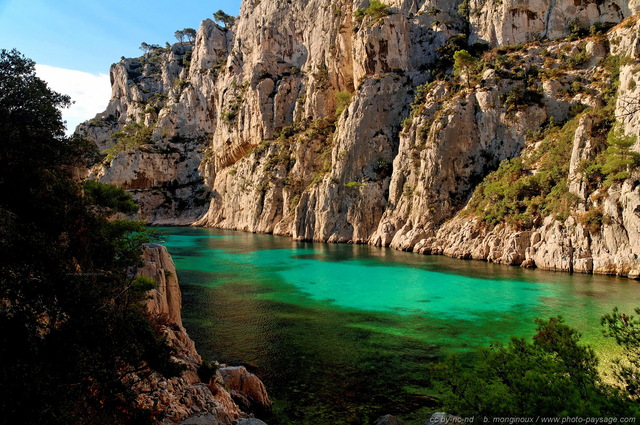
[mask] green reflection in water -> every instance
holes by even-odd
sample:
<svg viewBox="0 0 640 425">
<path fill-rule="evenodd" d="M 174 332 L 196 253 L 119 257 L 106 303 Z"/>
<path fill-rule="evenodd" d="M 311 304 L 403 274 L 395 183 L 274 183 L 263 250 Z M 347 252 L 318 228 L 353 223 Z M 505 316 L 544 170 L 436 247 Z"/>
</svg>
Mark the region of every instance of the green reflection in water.
<svg viewBox="0 0 640 425">
<path fill-rule="evenodd" d="M 628 311 L 640 304 L 638 285 L 626 279 L 544 272 L 434 256 L 424 256 L 369 246 L 301 243 L 287 238 L 218 230 L 186 228 L 160 228 L 167 232 L 165 243 L 174 258 L 183 290 L 183 318 L 203 357 L 229 363 L 247 363 L 262 377 L 276 403 L 271 423 L 322 424 L 354 423 L 369 424 L 385 412 L 400 415 L 410 423 L 424 423 L 431 401 L 428 365 L 451 352 L 468 353 L 495 340 L 506 341 L 510 335 L 532 335 L 535 318 L 561 314 L 584 334 L 584 341 L 594 345 L 603 356 L 612 348 L 601 336 L 599 317 L 616 306 Z"/>
</svg>

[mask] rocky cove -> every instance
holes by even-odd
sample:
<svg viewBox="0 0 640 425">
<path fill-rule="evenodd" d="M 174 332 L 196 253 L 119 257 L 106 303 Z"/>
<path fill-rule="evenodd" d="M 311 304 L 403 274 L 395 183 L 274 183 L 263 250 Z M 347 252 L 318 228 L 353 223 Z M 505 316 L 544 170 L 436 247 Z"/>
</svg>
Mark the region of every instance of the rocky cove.
<svg viewBox="0 0 640 425">
<path fill-rule="evenodd" d="M 639 4 L 623 1 L 506 1 L 499 3 L 467 1 L 309 2 L 243 2 L 239 17 L 223 27 L 205 18 L 193 42 L 151 48 L 139 58 L 123 59 L 111 67 L 112 98 L 106 110 L 77 128 L 77 132 L 97 144 L 106 155 L 89 177 L 125 188 L 141 206 L 137 217 L 153 225 L 189 225 L 288 236 L 295 240 L 364 244 L 424 254 L 436 254 L 539 269 L 636 277 L 640 274 L 640 172 L 638 168 L 638 70 Z M 146 382 L 159 389 L 143 402 L 165 410 L 168 423 L 229 423 L 248 415 L 251 398 L 269 404 L 263 385 L 247 371 L 234 369 L 232 379 L 220 369 L 206 383 L 195 373 L 201 361 L 180 323 L 168 331 L 191 371 L 171 381 Z M 288 400 L 303 420 L 319 414 L 364 421 L 361 413 L 328 413 L 309 400 L 324 392 L 307 387 L 314 376 L 292 381 L 272 380 L 278 398 L 288 393 L 278 387 L 295 381 L 301 398 Z M 209 356 L 267 363 L 271 360 L 219 352 L 205 348 Z M 176 294 L 150 306 L 162 312 L 176 311 Z M 395 393 L 423 407 L 427 401 L 399 386 Z M 361 400 L 368 421 L 386 412 Z M 424 346 L 418 357 L 428 363 L 438 356 Z M 379 318 L 352 325 L 363 334 Z M 378 384 L 370 383 L 346 392 L 346 399 Z M 199 340 L 209 341 L 207 327 L 194 326 Z M 343 378 L 357 387 L 363 373 Z M 416 318 L 416 335 L 423 335 L 424 325 Z M 232 333 L 228 343 L 246 340 Z M 279 364 L 270 371 L 285 370 L 291 366 Z M 303 355 L 290 361 L 306 365 Z M 467 61 L 459 60 L 461 51 L 468 52 Z M 402 383 L 414 379 L 399 373 Z M 427 385 L 417 377 L 416 386 Z"/>
<path fill-rule="evenodd" d="M 627 138 L 639 135 L 636 87 L 638 24 L 634 14 L 639 7 L 634 1 L 591 1 L 505 1 L 496 6 L 489 2 L 395 1 L 374 9 L 367 2 L 244 2 L 239 18 L 228 29 L 204 19 L 193 43 L 178 43 L 111 66 L 112 99 L 106 110 L 76 130 L 111 152 L 101 167 L 94 168 L 93 177 L 127 188 L 141 205 L 140 218 L 155 224 L 188 224 L 291 236 L 299 240 L 364 243 L 417 252 L 483 260 L 551 270 L 638 276 L 639 199 L 638 172 L 633 166 L 613 180 L 602 174 L 585 173 L 590 164 L 604 162 L 608 132 L 621 131 Z M 561 144 L 559 156 L 565 167 L 542 183 L 510 195 L 482 193 L 501 163 L 516 159 L 527 164 L 514 179 L 526 186 L 532 176 L 543 177 L 550 147 Z M 453 77 L 451 51 L 464 48 L 482 51 L 468 77 Z M 515 196 L 521 205 L 509 205 L 494 220 L 482 198 L 500 200 Z M 638 151 L 637 137 L 629 150 Z"/>
<path fill-rule="evenodd" d="M 142 42 L 142 56 L 122 59 L 110 68 L 112 97 L 106 109 L 67 136 L 60 109 L 71 105 L 70 97 L 52 91 L 36 73 L 35 63 L 17 50 L 0 50 L 0 224 L 1 419 L 6 423 L 94 423 L 258 425 L 268 423 L 398 423 L 392 412 L 409 424 L 424 423 L 435 411 L 480 417 L 531 416 L 638 417 L 639 319 L 630 314 L 639 303 L 635 279 L 640 278 L 640 103 L 638 96 L 640 5 L 636 0 L 424 0 L 246 1 L 236 18 L 219 11 L 195 29 L 176 31 L 179 42 L 162 47 Z M 168 227 L 163 247 L 147 225 Z M 620 354 L 629 364 L 610 362 Z"/>
<path fill-rule="evenodd" d="M 594 348 L 605 369 L 619 352 L 611 339 L 603 337 L 599 318 L 617 306 L 622 311 L 631 311 L 640 301 L 635 282 L 627 279 L 595 275 L 555 273 L 437 256 L 426 257 L 396 250 L 360 244 L 332 244 L 295 241 L 285 237 L 215 229 L 184 227 L 162 227 L 164 244 L 173 257 L 182 286 L 183 320 L 203 359 L 235 365 L 245 365 L 262 379 L 273 404 L 271 411 L 257 416 L 269 424 L 302 423 L 312 425 L 347 423 L 374 424 L 381 417 L 390 413 L 407 424 L 423 425 L 434 412 L 441 411 L 442 390 L 435 380 L 435 366 L 454 353 L 465 361 L 473 361 L 476 350 L 509 341 L 509 336 L 529 336 L 535 329 L 535 319 L 561 315 L 582 334 L 581 342 Z"/>
</svg>

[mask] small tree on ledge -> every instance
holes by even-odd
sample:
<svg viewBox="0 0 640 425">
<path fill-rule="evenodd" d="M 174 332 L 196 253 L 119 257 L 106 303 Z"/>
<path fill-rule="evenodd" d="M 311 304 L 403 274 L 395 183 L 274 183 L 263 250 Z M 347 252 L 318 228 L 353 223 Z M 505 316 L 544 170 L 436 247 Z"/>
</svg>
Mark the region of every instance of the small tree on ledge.
<svg viewBox="0 0 640 425">
<path fill-rule="evenodd" d="M 189 43 L 194 43 L 197 33 L 195 29 L 191 28 L 186 28 L 182 30 L 184 35 Z"/>
<path fill-rule="evenodd" d="M 184 30 L 176 30 L 174 34 L 175 37 L 181 45 L 184 41 L 185 35 L 184 33 Z"/>
<path fill-rule="evenodd" d="M 151 46 L 147 43 L 146 42 L 142 42 L 140 48 L 143 52 L 144 53 L 148 53 L 150 49 Z"/>
<path fill-rule="evenodd" d="M 222 22 L 224 24 L 225 28 L 229 28 L 233 26 L 235 22 L 236 18 L 228 14 L 221 10 L 219 10 L 213 14 L 214 19 L 218 22 Z"/>
<path fill-rule="evenodd" d="M 463 49 L 455 52 L 453 57 L 454 59 L 454 76 L 461 76 L 462 74 L 466 74 L 466 79 L 467 85 L 470 89 L 470 73 L 475 65 L 477 61 L 468 51 Z"/>
<path fill-rule="evenodd" d="M 181 30 L 177 30 L 174 34 L 175 38 L 177 39 L 180 44 L 183 44 L 186 37 L 188 43 L 192 43 L 195 41 L 196 35 L 197 33 L 195 29 L 191 28 L 185 28 Z"/>
</svg>

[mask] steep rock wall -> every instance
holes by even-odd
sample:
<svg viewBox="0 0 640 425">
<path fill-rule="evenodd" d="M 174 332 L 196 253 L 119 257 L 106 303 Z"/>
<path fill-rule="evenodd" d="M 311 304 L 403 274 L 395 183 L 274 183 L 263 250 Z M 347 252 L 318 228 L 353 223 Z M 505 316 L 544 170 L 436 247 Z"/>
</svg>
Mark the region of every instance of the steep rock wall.
<svg viewBox="0 0 640 425">
<path fill-rule="evenodd" d="M 90 177 L 121 186 L 130 191 L 140 206 L 140 219 L 158 224 L 190 224 L 206 211 L 210 191 L 204 186 L 204 177 L 199 170 L 207 144 L 216 127 L 217 120 L 215 84 L 217 73 L 224 68 L 233 36 L 230 31 L 222 29 L 208 19 L 201 24 L 194 44 L 181 42 L 165 48 L 153 47 L 140 58 L 124 59 L 111 66 L 112 98 L 106 110 L 77 128 L 76 132 L 94 141 L 102 151 L 108 154 L 104 161 L 93 168 Z"/>
<path fill-rule="evenodd" d="M 142 377 L 133 384 L 139 395 L 138 399 L 141 407 L 150 409 L 163 418 L 161 423 L 167 425 L 196 423 L 206 425 L 234 425 L 239 419 L 253 417 L 242 410 L 234 400 L 250 400 L 254 405 L 269 408 L 271 403 L 262 382 L 254 375 L 244 370 L 237 372 L 232 380 L 227 376 L 237 369 L 223 367 L 217 370 L 209 382 L 202 382 L 197 372 L 203 361 L 182 324 L 181 313 L 181 295 L 174 262 L 164 246 L 156 244 L 145 244 L 142 256 L 143 265 L 136 271 L 138 275 L 152 278 L 158 283 L 158 287 L 150 292 L 146 307 L 151 313 L 162 315 L 167 319 L 167 324 L 161 329 L 168 341 L 177 351 L 175 359 L 187 368 L 181 375 L 173 378 L 165 378 L 156 373 L 149 376 Z M 245 408 L 251 407 L 250 402 Z"/>
<path fill-rule="evenodd" d="M 629 177 L 609 187 L 589 188 L 585 181 L 582 162 L 593 159 L 598 151 L 603 149 L 602 140 L 597 138 L 597 124 L 590 115 L 581 118 L 573 137 L 568 179 L 568 188 L 579 200 L 572 216 L 560 221 L 548 216 L 541 225 L 527 231 L 521 231 L 503 223 L 492 230 L 479 220 L 469 220 L 463 212 L 445 224 L 432 237 L 421 240 L 411 248 L 420 253 L 435 253 L 464 258 L 483 259 L 500 263 L 552 270 L 620 275 L 636 278 L 640 277 L 640 247 L 637 242 L 640 235 L 640 188 L 638 171 L 632 171 Z M 613 113 L 619 126 L 629 135 L 638 136 L 640 130 L 637 124 L 638 116 L 637 90 L 636 85 L 639 54 L 637 47 L 639 23 L 632 19 L 615 28 L 608 37 L 612 54 L 628 58 L 620 67 L 619 87 Z M 604 218 L 596 227 L 580 221 L 580 218 L 595 210 Z M 601 77 L 593 77 L 594 69 L 587 68 L 589 80 L 594 81 Z M 600 108 L 603 99 L 594 99 Z M 638 151 L 638 142 L 632 149 Z M 594 47 L 592 51 L 603 51 Z"/>
<path fill-rule="evenodd" d="M 469 17 L 472 42 L 481 41 L 489 43 L 494 46 L 499 45 L 515 45 L 536 40 L 548 39 L 552 40 L 564 37 L 579 28 L 587 30 L 594 24 L 599 25 L 615 24 L 640 11 L 640 3 L 634 0 L 607 0 L 603 1 L 581 0 L 523 0 L 498 2 L 483 0 L 470 0 L 469 5 Z"/>
<path fill-rule="evenodd" d="M 257 62 L 245 64 L 244 70 L 258 70 L 259 82 L 250 81 L 246 89 L 247 96 L 259 94 L 257 101 L 249 97 L 239 113 L 241 117 L 258 115 L 247 108 L 256 103 L 266 110 L 259 131 L 244 130 L 229 142 L 225 127 L 213 137 L 214 159 L 203 167 L 213 188 L 212 202 L 208 214 L 196 224 L 291 235 L 297 238 L 341 242 L 367 242 L 384 211 L 391 169 L 381 173 L 377 163 L 391 163 L 398 150 L 398 134 L 402 118 L 407 115 L 414 88 L 427 78 L 424 70 L 436 57 L 435 49 L 459 30 L 450 4 L 398 2 L 390 5 L 387 16 L 356 19 L 352 13 L 362 4 L 341 1 L 329 5 L 311 2 L 279 8 L 277 4 L 243 5 L 236 34 L 262 34 L 262 37 L 236 38 L 236 47 L 252 53 Z M 272 144 L 270 155 L 288 155 L 294 166 L 281 168 L 283 185 L 277 179 L 266 181 L 257 177 L 265 173 L 252 148 L 287 131 L 286 126 L 303 121 L 313 126 L 320 120 L 333 120 L 338 94 L 350 98 L 331 136 L 316 137 L 305 128 L 288 140 L 294 147 Z M 436 17 L 418 12 L 432 4 L 437 4 L 451 23 L 451 28 L 432 27 Z M 264 31 L 277 23 L 278 31 Z M 299 147 L 315 145 L 311 151 Z M 280 96 L 283 83 L 286 95 Z M 247 134 L 259 137 L 250 141 Z M 231 176 L 224 168 L 234 171 Z M 227 147 L 217 143 L 226 141 Z"/>
<path fill-rule="evenodd" d="M 569 218 L 540 217 L 524 231 L 505 223 L 492 227 L 465 208 L 477 187 L 505 159 L 534 156 L 540 142 L 531 135 L 568 120 L 586 107 L 600 109 L 610 96 L 607 86 L 617 80 L 607 71 L 612 54 L 637 58 L 637 25 L 631 17 L 607 36 L 570 41 L 552 39 L 569 35 L 574 38 L 621 21 L 637 11 L 637 1 L 505 1 L 497 4 L 472 0 L 462 5 L 437 0 L 417 1 L 393 0 L 383 11 L 371 11 L 368 2 L 341 0 L 327 3 L 311 0 L 302 3 L 272 2 L 244 2 L 235 26 L 226 30 L 205 19 L 192 46 L 175 46 L 162 53 L 160 82 L 146 83 L 150 71 L 139 72 L 134 60 L 124 60 L 113 69 L 114 99 L 106 112 L 81 128 L 104 147 L 114 142 L 107 133 L 122 129 L 134 119 L 152 126 L 152 143 L 116 155 L 109 166 L 95 172 L 101 179 L 128 187 L 142 204 L 141 216 L 154 223 L 184 223 L 280 234 L 306 240 L 367 243 L 426 253 L 436 253 L 554 269 L 634 275 L 637 268 L 634 177 L 599 191 L 594 202 L 592 187 L 588 190 L 580 167 L 583 160 L 596 157 L 603 149 L 602 137 L 589 139 L 589 122 L 583 122 L 575 132 L 573 154 L 566 184 L 580 200 Z M 450 62 L 443 78 L 427 86 L 421 85 L 442 71 L 450 44 L 466 33 L 468 43 L 487 42 L 492 49 L 483 56 L 484 69 L 453 77 Z M 634 60 L 621 66 L 615 115 L 626 134 L 639 134 Z M 596 208 L 608 217 L 599 233 L 582 225 L 580 217 Z M 135 102 L 157 102 L 157 119 Z M 176 68 L 174 59 L 183 64 L 190 53 L 189 65 Z M 527 46 L 504 47 L 544 38 Z"/>
</svg>

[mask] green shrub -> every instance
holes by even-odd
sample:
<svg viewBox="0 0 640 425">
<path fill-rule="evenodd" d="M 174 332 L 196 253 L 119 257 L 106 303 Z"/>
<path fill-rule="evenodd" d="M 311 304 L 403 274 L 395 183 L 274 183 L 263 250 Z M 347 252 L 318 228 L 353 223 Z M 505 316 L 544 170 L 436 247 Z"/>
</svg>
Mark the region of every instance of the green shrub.
<svg viewBox="0 0 640 425">
<path fill-rule="evenodd" d="M 446 43 L 435 50 L 438 56 L 435 62 L 432 66 L 430 70 L 431 77 L 434 79 L 441 80 L 446 78 L 454 64 L 454 56 L 455 52 L 463 49 L 469 51 L 473 56 L 475 53 L 471 47 L 467 42 L 467 37 L 463 34 L 457 34 L 447 39 Z"/>
<path fill-rule="evenodd" d="M 379 157 L 373 167 L 373 171 L 378 175 L 383 178 L 391 175 L 393 168 L 393 163 L 381 157 Z"/>
<path fill-rule="evenodd" d="M 620 353 L 623 358 L 614 359 L 613 366 L 613 376 L 622 390 L 624 399 L 629 399 L 635 401 L 636 405 L 640 399 L 640 319 L 631 315 L 627 316 L 614 308 L 612 313 L 606 315 L 601 318 L 601 324 L 606 327 L 604 332 L 605 336 L 613 338 L 618 346 L 621 348 Z M 636 308 L 634 312 L 640 316 L 640 309 Z M 638 417 L 639 413 L 636 410 L 635 415 L 628 415 Z"/>
<path fill-rule="evenodd" d="M 390 8 L 385 4 L 377 0 L 370 0 L 368 8 L 360 8 L 355 11 L 353 15 L 357 23 L 361 24 L 366 16 L 371 18 L 371 24 L 379 23 L 384 17 L 389 15 L 392 13 Z"/>
<path fill-rule="evenodd" d="M 435 82 L 427 82 L 418 86 L 417 86 L 415 94 L 414 99 L 410 106 L 411 108 L 409 119 L 419 115 L 422 113 L 427 96 L 429 92 L 434 86 Z M 412 123 L 408 120 L 407 123 L 403 123 L 403 127 L 407 128 Z"/>
<path fill-rule="evenodd" d="M 174 84 L 174 88 L 176 88 L 178 92 L 181 92 L 191 84 L 189 81 L 179 79 L 177 80 L 176 80 Z"/>
<path fill-rule="evenodd" d="M 610 29 L 615 25 L 612 23 L 607 23 L 599 22 L 599 21 L 594 23 L 594 24 L 590 26 L 589 31 L 591 35 L 598 35 L 606 33 L 609 29 Z"/>
<path fill-rule="evenodd" d="M 576 199 L 568 192 L 566 180 L 568 174 L 574 135 L 579 118 L 574 118 L 561 128 L 551 126 L 539 136 L 543 138 L 535 152 L 526 158 L 518 157 L 503 161 L 497 170 L 489 174 L 476 188 L 468 206 L 468 210 L 479 217 L 489 225 L 494 226 L 503 221 L 521 228 L 530 228 L 541 218 L 548 215 L 555 215 L 558 219 L 566 218 Z"/>
<path fill-rule="evenodd" d="M 537 331 L 531 340 L 513 336 L 508 344 L 492 343 L 489 349 L 482 350 L 476 357 L 476 361 L 471 367 L 464 364 L 455 356 L 433 369 L 434 374 L 443 386 L 443 408 L 460 416 L 494 422 L 505 417 L 532 417 L 615 416 L 635 417 L 638 413 L 638 406 L 631 397 L 623 395 L 618 387 L 603 381 L 598 371 L 598 359 L 591 348 L 580 343 L 580 333 L 565 324 L 561 317 L 544 320 L 536 319 Z M 614 315 L 603 318 L 611 330 L 610 334 L 634 355 L 627 357 L 637 360 L 639 343 L 637 321 L 632 322 L 634 327 L 622 325 L 629 322 L 615 311 Z M 621 373 L 621 380 L 637 397 L 638 367 L 639 361 Z"/>
<path fill-rule="evenodd" d="M 233 94 L 226 107 L 221 114 L 221 118 L 227 125 L 231 126 L 235 124 L 237 120 L 239 114 L 240 108 L 243 102 L 244 98 L 244 94 L 247 90 L 248 84 L 247 82 L 240 84 L 238 84 L 234 81 L 232 85 Z"/>
<path fill-rule="evenodd" d="M 610 83 L 604 86 L 603 95 L 607 104 L 611 104 L 615 103 L 620 82 L 619 77 L 621 67 L 627 65 L 634 63 L 633 59 L 627 56 L 617 55 L 608 55 L 602 64 L 609 74 Z"/>
<path fill-rule="evenodd" d="M 591 59 L 591 57 L 588 53 L 585 48 L 581 48 L 579 52 L 568 59 L 568 64 L 569 64 L 571 68 L 576 68 L 585 64 Z"/>
<path fill-rule="evenodd" d="M 518 85 L 506 93 L 500 96 L 501 101 L 503 101 L 507 114 L 513 113 L 520 111 L 526 110 L 527 107 L 533 105 L 541 105 L 542 103 L 543 95 L 539 91 L 531 89 L 522 85 Z"/>
<path fill-rule="evenodd" d="M 138 211 L 138 207 L 133 200 L 130 194 L 125 191 L 122 187 L 103 183 L 93 180 L 87 180 L 84 184 L 84 193 L 86 198 L 93 204 L 100 208 L 104 208 L 127 214 L 131 214 Z"/>
<path fill-rule="evenodd" d="M 329 73 L 328 68 L 324 62 L 317 67 L 317 71 L 312 74 L 315 80 L 316 84 L 316 89 L 321 90 L 328 88 L 330 85 Z"/>
<path fill-rule="evenodd" d="M 349 105 L 351 102 L 351 98 L 352 94 L 348 91 L 339 91 L 334 94 L 336 103 L 336 112 L 335 110 L 336 117 L 339 117 L 342 113 Z"/>
<path fill-rule="evenodd" d="M 567 40 L 570 41 L 576 40 L 585 37 L 589 35 L 589 29 L 582 27 L 578 18 L 576 18 L 568 22 L 567 27 L 569 34 L 567 37 Z"/>
<path fill-rule="evenodd" d="M 131 284 L 130 291 L 134 294 L 138 296 L 143 299 L 148 297 L 147 293 L 152 290 L 157 289 L 158 283 L 152 278 L 145 276 L 137 276 Z"/>
<path fill-rule="evenodd" d="M 112 137 L 115 138 L 116 142 L 114 146 L 106 150 L 106 156 L 105 160 L 108 162 L 112 161 L 119 153 L 126 152 L 146 144 L 152 143 L 151 137 L 153 130 L 153 126 L 145 126 L 136 122 L 132 122 L 125 125 L 120 132 L 113 133 Z"/>
<path fill-rule="evenodd" d="M 578 102 L 579 103 L 574 103 L 570 105 L 569 109 L 568 114 L 570 118 L 574 117 L 580 114 L 587 109 L 588 109 L 588 106 L 582 103 Z"/>
<path fill-rule="evenodd" d="M 408 183 L 406 181 L 403 186 L 403 191 L 402 196 L 409 198 L 413 197 L 414 193 L 414 187 Z"/>
<path fill-rule="evenodd" d="M 595 208 L 586 212 L 579 217 L 579 221 L 589 232 L 594 233 L 599 233 L 603 224 L 605 220 L 603 212 L 601 208 Z"/>
<path fill-rule="evenodd" d="M 636 143 L 637 136 L 626 136 L 623 131 L 617 127 L 613 127 L 608 134 L 607 139 L 607 148 L 603 154 L 604 162 L 601 169 L 602 173 L 605 177 L 604 186 L 610 186 L 615 182 L 626 179 L 630 176 L 630 171 L 634 170 L 640 163 L 640 154 L 629 149 Z"/>
<path fill-rule="evenodd" d="M 457 13 L 461 16 L 468 20 L 469 19 L 470 11 L 470 4 L 469 0 L 463 0 L 458 6 Z"/>
<path fill-rule="evenodd" d="M 189 68 L 191 64 L 192 54 L 192 50 L 188 50 L 185 54 L 182 60 L 182 66 L 188 69 L 190 69 Z"/>
<path fill-rule="evenodd" d="M 238 115 L 239 109 L 239 104 L 231 104 L 230 106 L 221 113 L 221 119 L 226 123 L 230 125 L 234 123 L 235 123 L 236 120 Z"/>
<path fill-rule="evenodd" d="M 579 93 L 583 91 L 584 87 L 581 82 L 576 80 L 571 83 L 571 89 L 572 93 Z"/>
</svg>

